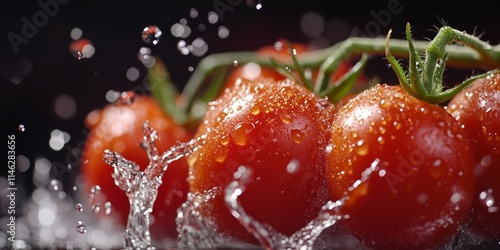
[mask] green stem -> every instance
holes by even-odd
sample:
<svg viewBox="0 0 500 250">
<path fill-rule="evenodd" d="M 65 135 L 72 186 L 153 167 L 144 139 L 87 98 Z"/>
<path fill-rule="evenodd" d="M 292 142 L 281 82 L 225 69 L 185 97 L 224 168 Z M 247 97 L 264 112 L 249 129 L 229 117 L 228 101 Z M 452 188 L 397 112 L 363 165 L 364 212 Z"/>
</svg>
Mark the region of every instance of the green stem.
<svg viewBox="0 0 500 250">
<path fill-rule="evenodd" d="M 447 61 L 451 60 L 452 54 L 448 51 L 449 47 L 452 43 L 457 43 L 465 45 L 476 52 L 477 58 L 482 62 L 490 64 L 498 62 L 500 58 L 499 51 L 494 50 L 489 44 L 473 36 L 446 26 L 441 28 L 433 40 L 428 43 L 425 52 L 425 60 L 422 61 L 419 54 L 416 50 L 412 41 L 410 23 L 406 24 L 406 34 L 409 47 L 409 66 L 408 68 L 409 80 L 407 75 L 390 51 L 389 40 L 391 32 L 389 31 L 386 40 L 386 56 L 389 62 L 397 76 L 402 87 L 410 94 L 424 101 L 435 104 L 439 104 L 448 100 L 470 83 L 477 79 L 488 76 L 489 72 L 467 79 L 461 83 L 448 89 L 443 92 L 443 75 Z M 471 67 L 477 67 L 478 65 L 471 64 Z"/>
<path fill-rule="evenodd" d="M 327 48 L 319 50 L 304 53 L 297 55 L 297 59 L 301 66 L 305 68 L 315 68 L 320 67 L 320 72 L 316 85 L 319 90 L 324 91 L 328 86 L 329 77 L 343 59 L 344 60 L 349 57 L 355 57 L 359 56 L 363 53 L 374 56 L 385 56 L 385 38 L 367 38 L 353 37 Z M 457 36 L 461 42 L 473 48 L 470 48 L 462 45 L 450 44 L 440 39 L 434 39 L 447 44 L 446 48 L 448 55 L 448 59 L 447 63 L 448 67 L 467 69 L 476 68 L 484 68 L 489 69 L 500 67 L 500 47 L 488 45 L 477 38 L 463 33 L 458 33 L 454 32 L 454 36 Z M 269 58 L 260 56 L 253 52 L 230 52 L 224 53 L 212 54 L 202 59 L 185 86 L 182 93 L 186 97 L 188 104 L 185 111 L 189 112 L 192 107 L 195 97 L 202 88 L 205 81 L 217 68 L 234 65 L 234 63 L 242 64 L 253 62 L 263 66 L 270 67 L 274 66 Z M 399 58 L 408 58 L 409 54 L 409 48 L 408 41 L 403 39 L 393 39 L 388 50 L 395 56 Z M 432 54 L 435 46 L 443 46 L 436 43 L 430 44 L 426 41 L 413 41 L 414 49 L 419 53 L 424 53 L 428 48 Z M 446 28 L 440 30 L 437 36 L 446 36 L 450 31 Z M 286 66 L 293 67 L 293 62 L 283 64 Z"/>
<path fill-rule="evenodd" d="M 156 62 L 155 65 L 148 69 L 148 80 L 150 88 L 151 94 L 160 105 L 164 111 L 168 114 L 175 120 L 179 123 L 182 123 L 185 117 L 183 113 L 179 112 L 178 113 L 176 100 L 178 92 L 170 77 L 168 70 L 161 59 L 157 57 L 155 57 Z"/>
</svg>

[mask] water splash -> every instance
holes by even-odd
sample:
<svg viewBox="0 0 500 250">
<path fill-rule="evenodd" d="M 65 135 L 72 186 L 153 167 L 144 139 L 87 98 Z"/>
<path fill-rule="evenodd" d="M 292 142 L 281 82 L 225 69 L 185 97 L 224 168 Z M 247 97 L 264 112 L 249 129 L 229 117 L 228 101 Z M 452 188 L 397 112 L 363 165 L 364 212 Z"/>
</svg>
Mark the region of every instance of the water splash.
<svg viewBox="0 0 500 250">
<path fill-rule="evenodd" d="M 253 177 L 253 171 L 249 168 L 242 166 L 234 173 L 233 180 L 225 189 L 225 198 L 226 204 L 231 213 L 248 231 L 252 233 L 257 240 L 267 249 L 295 249 L 312 250 L 315 242 L 319 235 L 327 228 L 331 227 L 338 221 L 349 217 L 342 213 L 341 209 L 347 199 L 349 199 L 349 194 L 354 190 L 362 183 L 366 181 L 370 175 L 378 169 L 379 159 L 375 159 L 370 166 L 362 173 L 361 178 L 352 185 L 346 192 L 343 198 L 337 201 L 328 201 L 322 208 L 316 218 L 311 221 L 304 227 L 289 237 L 278 232 L 268 225 L 260 223 L 247 214 L 237 198 L 245 191 L 247 185 Z"/>
<path fill-rule="evenodd" d="M 114 168 L 112 176 L 117 186 L 121 189 L 125 191 L 130 203 L 130 208 L 127 225 L 125 231 L 125 247 L 128 249 L 143 248 L 151 248 L 151 238 L 149 228 L 150 225 L 149 216 L 153 210 L 153 206 L 158 194 L 158 189 L 162 182 L 162 178 L 170 163 L 197 150 L 202 144 L 205 137 L 197 138 L 185 143 L 179 142 L 164 153 L 160 155 L 154 143 L 158 138 L 157 132 L 150 125 L 149 121 L 146 121 L 143 126 L 143 132 L 144 136 L 141 145 L 146 152 L 150 161 L 145 170 L 141 172 L 139 166 L 134 162 L 127 160 L 119 154 L 109 150 L 105 150 L 103 158 L 106 163 Z"/>
<path fill-rule="evenodd" d="M 217 188 L 213 188 L 203 193 L 188 193 L 187 199 L 178 210 L 178 214 L 176 219 L 177 229 L 178 233 L 179 233 L 177 245 L 182 249 L 197 249 L 201 248 L 208 249 L 213 249 L 224 242 L 225 242 L 224 238 L 215 231 L 216 223 L 209 218 L 203 218 L 200 214 L 210 214 L 211 208 L 209 201 L 220 194 L 221 190 Z"/>
</svg>

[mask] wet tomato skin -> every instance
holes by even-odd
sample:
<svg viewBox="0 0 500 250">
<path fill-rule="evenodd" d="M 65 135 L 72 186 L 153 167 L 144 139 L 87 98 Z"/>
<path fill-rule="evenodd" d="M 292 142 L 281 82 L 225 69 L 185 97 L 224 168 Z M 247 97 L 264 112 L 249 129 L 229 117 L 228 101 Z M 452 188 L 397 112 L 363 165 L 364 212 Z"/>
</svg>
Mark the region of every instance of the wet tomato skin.
<svg viewBox="0 0 500 250">
<path fill-rule="evenodd" d="M 470 228 L 488 238 L 495 240 L 500 240 L 500 167 L 500 74 L 495 74 L 490 77 L 478 80 L 474 82 L 468 87 L 464 89 L 449 102 L 447 109 L 459 122 L 463 127 L 473 146 L 475 160 L 477 184 L 471 216 Z"/>
<path fill-rule="evenodd" d="M 153 98 L 149 96 L 137 96 L 127 102 L 118 101 L 88 114 L 86 120 L 86 125 L 90 130 L 82 154 L 82 162 L 81 173 L 88 187 L 99 185 L 106 200 L 112 203 L 112 215 L 116 215 L 121 225 L 126 226 L 129 209 L 129 202 L 124 191 L 116 186 L 112 177 L 113 168 L 103 161 L 103 154 L 105 149 L 109 149 L 119 153 L 129 160 L 136 162 L 143 171 L 149 162 L 146 151 L 141 148 L 139 144 L 143 137 L 142 126 L 145 121 L 149 120 L 153 128 L 157 130 L 160 139 L 155 142 L 159 152 L 165 151 L 178 141 L 187 141 L 192 138 L 192 134 L 176 123 L 164 112 Z M 175 221 L 177 208 L 185 201 L 188 190 L 188 185 L 186 179 L 188 175 L 188 167 L 186 161 L 181 159 L 172 163 L 164 174 L 163 183 L 159 189 L 158 197 L 153 208 L 154 223 L 150 226 L 153 239 L 173 238 L 177 237 Z M 97 215 L 108 216 L 101 212 Z"/>
<path fill-rule="evenodd" d="M 207 140 L 201 149 L 188 157 L 191 173 L 190 190 L 194 193 L 201 193 L 214 188 L 224 190 L 231 180 L 234 173 L 240 165 L 253 169 L 253 179 L 240 198 L 243 209 L 258 221 L 269 225 L 279 232 L 290 235 L 304 226 L 316 215 L 328 199 L 328 193 L 324 170 L 325 160 L 325 148 L 328 143 L 332 109 L 327 100 L 321 99 L 311 92 L 291 81 L 274 81 L 266 79 L 253 81 L 244 80 L 226 91 L 223 96 L 211 103 L 202 123 L 195 136 L 207 135 Z M 257 243 L 256 239 L 230 214 L 220 193 L 207 205 L 212 207 L 211 214 L 203 214 L 214 221 L 219 232 L 249 243 Z"/>
<path fill-rule="evenodd" d="M 441 107 L 428 104 L 408 95 L 401 87 L 379 84 L 361 93 L 342 106 L 335 115 L 332 127 L 331 142 L 332 148 L 327 155 L 327 177 L 332 200 L 337 200 L 343 197 L 347 189 L 361 178 L 363 172 L 374 162 L 379 161 L 376 171 L 371 174 L 368 179 L 351 192 L 342 210 L 350 218 L 340 221 L 342 225 L 367 246 L 374 249 L 425 249 L 438 247 L 448 242 L 457 234 L 467 215 L 471 206 L 475 182 L 474 175 L 474 160 L 472 150 L 461 128 L 454 118 Z"/>
</svg>

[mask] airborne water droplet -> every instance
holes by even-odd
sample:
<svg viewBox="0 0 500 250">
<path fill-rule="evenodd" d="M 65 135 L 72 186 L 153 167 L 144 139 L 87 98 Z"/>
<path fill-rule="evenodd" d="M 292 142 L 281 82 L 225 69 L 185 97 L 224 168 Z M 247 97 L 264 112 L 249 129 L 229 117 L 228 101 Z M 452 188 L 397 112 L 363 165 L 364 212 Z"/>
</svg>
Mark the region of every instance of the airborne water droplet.
<svg viewBox="0 0 500 250">
<path fill-rule="evenodd" d="M 218 29 L 218 34 L 219 38 L 224 39 L 228 37 L 230 33 L 228 28 L 224 26 L 220 26 Z"/>
<path fill-rule="evenodd" d="M 248 7 L 253 8 L 257 10 L 259 10 L 263 7 L 262 2 L 261 0 L 246 0 L 246 3 Z"/>
<path fill-rule="evenodd" d="M 83 210 L 83 205 L 81 203 L 77 203 L 76 205 L 75 203 L 75 211 L 82 212 Z"/>
<path fill-rule="evenodd" d="M 23 132 L 25 131 L 25 126 L 22 124 L 21 123 L 18 127 L 18 131 Z"/>
<path fill-rule="evenodd" d="M 95 51 L 95 48 L 90 40 L 85 38 L 81 38 L 79 39 L 71 42 L 69 46 L 70 53 L 79 60 L 86 58 L 90 58 L 94 55 Z"/>
<path fill-rule="evenodd" d="M 98 203 L 96 203 L 92 205 L 92 212 L 94 213 L 98 213 L 100 210 L 100 204 Z"/>
<path fill-rule="evenodd" d="M 85 234 L 87 231 L 87 226 L 81 221 L 79 221 L 77 222 L 76 231 L 81 234 Z"/>
<path fill-rule="evenodd" d="M 135 98 L 136 97 L 135 92 L 131 91 L 125 91 L 121 93 L 119 97 L 116 101 L 117 101 L 122 104 L 126 105 L 130 105 L 134 102 Z"/>
<path fill-rule="evenodd" d="M 50 184 L 51 184 L 52 187 L 54 191 L 58 191 L 60 187 L 59 186 L 59 181 L 54 179 L 53 179 Z"/>
<path fill-rule="evenodd" d="M 162 34 L 162 31 L 155 25 L 150 25 L 152 26 L 145 27 L 142 32 L 142 37 L 143 41 L 149 44 L 151 44 L 156 45 L 159 41 Z"/>
<path fill-rule="evenodd" d="M 107 201 L 109 202 L 105 202 L 104 206 L 105 208 L 105 214 L 108 215 L 112 212 L 112 209 L 111 202 Z"/>
<path fill-rule="evenodd" d="M 191 18 L 195 18 L 197 17 L 199 13 L 197 9 L 195 8 L 191 8 L 190 10 L 190 14 L 189 12 Z"/>
<path fill-rule="evenodd" d="M 92 186 L 91 189 L 91 193 L 96 194 L 100 193 L 102 190 L 100 186 L 98 185 L 94 185 L 96 186 Z"/>
</svg>

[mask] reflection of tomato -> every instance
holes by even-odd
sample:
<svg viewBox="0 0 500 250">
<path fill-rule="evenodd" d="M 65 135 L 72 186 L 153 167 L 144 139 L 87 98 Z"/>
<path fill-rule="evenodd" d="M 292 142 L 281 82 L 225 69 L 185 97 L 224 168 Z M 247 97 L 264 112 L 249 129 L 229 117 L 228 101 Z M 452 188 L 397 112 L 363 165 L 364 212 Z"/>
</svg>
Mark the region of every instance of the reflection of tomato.
<svg viewBox="0 0 500 250">
<path fill-rule="evenodd" d="M 464 89 L 451 100 L 447 108 L 450 113 L 463 125 L 465 130 L 472 142 L 475 156 L 476 166 L 476 173 L 477 183 L 473 209 L 471 214 L 472 220 L 470 226 L 471 228 L 489 238 L 496 240 L 500 240 L 500 135 L 500 73 L 488 78 L 486 78 L 475 81 L 469 87 Z"/>
<path fill-rule="evenodd" d="M 87 185 L 91 186 L 99 185 L 113 207 L 113 213 L 119 213 L 121 219 L 120 223 L 126 225 L 130 203 L 124 192 L 116 186 L 111 176 L 113 169 L 103 161 L 103 153 L 106 148 L 119 153 L 129 160 L 136 162 L 143 170 L 149 163 L 146 151 L 141 148 L 139 144 L 143 137 L 142 126 L 145 121 L 149 120 L 153 128 L 158 131 L 159 139 L 156 144 L 160 152 L 167 150 L 178 141 L 187 141 L 191 139 L 191 135 L 182 127 L 178 125 L 168 116 L 150 96 L 137 96 L 131 104 L 117 102 L 108 105 L 101 110 L 93 111 L 87 116 L 86 123 L 91 130 L 88 136 L 82 156 L 82 173 Z M 177 208 L 185 201 L 188 190 L 186 179 L 188 175 L 188 169 L 186 161 L 181 159 L 172 163 L 164 174 L 163 183 L 159 189 L 158 197 L 153 208 L 151 230 L 153 238 L 158 237 L 162 238 L 169 237 L 174 239 L 177 235 L 175 221 Z"/>
<path fill-rule="evenodd" d="M 192 173 L 190 188 L 192 192 L 202 193 L 213 188 L 224 189 L 232 179 L 233 174 L 239 166 L 243 165 L 253 170 L 254 178 L 242 195 L 240 201 L 247 213 L 258 221 L 270 225 L 279 232 L 290 235 L 307 224 L 328 200 L 328 191 L 324 176 L 325 156 L 325 148 L 328 143 L 328 129 L 331 121 L 332 107 L 327 100 L 320 99 L 317 95 L 290 81 L 274 81 L 260 80 L 252 82 L 244 80 L 225 92 L 220 98 L 211 103 L 196 135 L 207 135 L 208 139 L 201 149 L 188 157 Z M 203 215 L 214 220 L 218 231 L 246 241 L 256 241 L 229 212 L 224 202 L 223 194 L 219 194 L 205 205 L 211 207 L 212 213 Z"/>
<path fill-rule="evenodd" d="M 350 218 L 340 221 L 352 234 L 369 247 L 376 249 L 426 249 L 439 247 L 453 238 L 469 213 L 472 202 L 474 189 L 474 161 L 473 152 L 459 123 L 441 107 L 423 102 L 409 95 L 399 86 L 376 85 L 351 99 L 336 112 L 332 126 L 331 149 L 327 156 L 327 177 L 329 181 L 332 200 L 342 199 L 349 188 L 357 183 L 357 188 L 349 194 L 349 198 L 341 209 Z M 375 161 L 379 169 L 371 174 L 365 182 L 357 182 Z"/>
<path fill-rule="evenodd" d="M 230 73 L 226 80 L 226 84 L 225 88 L 233 86 L 237 79 L 246 79 L 252 81 L 258 78 L 269 78 L 275 80 L 284 80 L 286 77 L 274 69 L 267 67 L 262 67 L 254 63 L 250 63 L 235 67 Z M 282 39 L 278 41 L 273 45 L 270 45 L 259 48 L 256 52 L 260 56 L 272 58 L 279 62 L 292 62 L 292 58 L 286 41 Z M 338 80 L 343 75 L 350 70 L 350 64 L 344 60 L 339 66 L 332 76 L 332 81 Z M 307 45 L 303 43 L 292 43 L 291 45 L 294 49 L 297 55 L 309 51 L 309 49 Z M 313 82 L 316 78 L 317 74 L 317 70 L 314 70 L 312 77 Z"/>
</svg>

